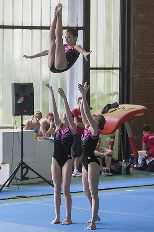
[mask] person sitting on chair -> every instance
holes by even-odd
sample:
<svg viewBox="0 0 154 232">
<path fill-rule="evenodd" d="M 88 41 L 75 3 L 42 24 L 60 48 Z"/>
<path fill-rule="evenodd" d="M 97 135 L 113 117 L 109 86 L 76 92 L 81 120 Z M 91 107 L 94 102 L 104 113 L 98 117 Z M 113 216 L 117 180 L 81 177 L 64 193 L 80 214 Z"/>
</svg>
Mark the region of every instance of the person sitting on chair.
<svg viewBox="0 0 154 232">
<path fill-rule="evenodd" d="M 142 146 L 142 150 L 148 151 L 148 147 L 150 150 L 150 156 L 154 156 L 154 133 L 151 133 L 150 130 L 150 126 L 147 124 L 143 126 L 143 133 Z"/>
<path fill-rule="evenodd" d="M 112 157 L 113 153 L 113 151 L 104 147 L 100 147 L 101 141 L 101 139 L 100 136 L 95 150 L 94 153 L 98 160 L 99 160 L 101 168 L 101 175 L 106 176 L 112 176 L 112 174 L 110 170 Z M 104 162 L 106 167 L 104 168 L 103 166 Z"/>
<path fill-rule="evenodd" d="M 151 133 L 150 130 L 150 126 L 147 124 L 146 123 L 143 127 L 143 131 L 142 146 L 142 150 L 138 151 L 138 157 L 137 157 L 138 159 L 134 165 L 133 164 L 133 168 L 138 169 L 145 170 L 147 169 L 147 165 L 151 162 L 154 157 L 154 133 Z"/>
</svg>

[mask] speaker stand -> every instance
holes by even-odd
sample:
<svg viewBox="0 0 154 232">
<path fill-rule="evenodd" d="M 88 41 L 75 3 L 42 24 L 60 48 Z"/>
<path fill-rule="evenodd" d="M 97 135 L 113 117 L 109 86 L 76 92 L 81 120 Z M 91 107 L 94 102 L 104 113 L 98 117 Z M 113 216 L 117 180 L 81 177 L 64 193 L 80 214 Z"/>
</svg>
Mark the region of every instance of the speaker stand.
<svg viewBox="0 0 154 232">
<path fill-rule="evenodd" d="M 42 179 L 46 182 L 53 187 L 53 184 L 48 181 L 42 176 L 34 170 L 28 165 L 23 161 L 23 115 L 21 115 L 21 160 L 17 166 L 8 178 L 1 186 L 0 191 L 6 186 L 7 183 L 7 187 L 8 187 L 16 174 L 20 168 L 21 166 L 21 179 L 20 179 L 21 181 L 30 179 L 25 175 L 29 172 L 27 171 L 31 170 L 33 172 Z M 26 169 L 25 173 L 23 173 L 23 170 Z"/>
</svg>

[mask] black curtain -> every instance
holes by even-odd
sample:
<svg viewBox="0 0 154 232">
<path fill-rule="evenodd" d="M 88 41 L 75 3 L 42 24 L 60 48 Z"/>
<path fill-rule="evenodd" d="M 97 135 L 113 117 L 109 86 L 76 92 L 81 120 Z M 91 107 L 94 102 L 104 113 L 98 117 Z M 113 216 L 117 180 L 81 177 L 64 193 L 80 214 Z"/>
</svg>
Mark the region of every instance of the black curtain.
<svg viewBox="0 0 154 232">
<path fill-rule="evenodd" d="M 90 51 L 90 2 L 89 0 L 85 0 L 83 1 L 84 5 L 83 7 L 84 17 L 84 21 L 83 38 L 83 46 L 86 51 Z M 89 86 L 90 82 L 90 56 L 88 56 L 88 61 L 87 63 L 83 57 L 83 82 L 87 82 Z M 90 107 L 90 88 L 87 93 L 87 100 Z"/>
<path fill-rule="evenodd" d="M 120 40 L 121 42 L 121 46 L 120 67 L 121 65 L 120 74 L 120 82 L 119 103 L 122 104 L 132 104 L 132 98 L 133 78 L 133 0 L 121 0 L 121 36 Z M 121 136 L 120 134 L 122 145 L 122 149 L 119 142 L 119 160 L 121 159 L 122 151 L 124 156 L 126 160 L 129 156 L 131 152 L 131 148 L 129 142 L 129 141 L 124 125 L 122 125 L 121 130 Z M 123 152 L 122 150 L 123 147 Z"/>
</svg>

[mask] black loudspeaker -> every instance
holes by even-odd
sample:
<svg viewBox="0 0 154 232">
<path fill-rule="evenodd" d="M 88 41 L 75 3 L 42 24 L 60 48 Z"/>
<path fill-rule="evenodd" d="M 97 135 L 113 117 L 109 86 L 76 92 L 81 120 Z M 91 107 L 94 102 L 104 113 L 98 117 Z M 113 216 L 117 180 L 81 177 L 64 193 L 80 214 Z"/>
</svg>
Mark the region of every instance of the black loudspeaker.
<svg viewBox="0 0 154 232">
<path fill-rule="evenodd" d="M 34 113 L 34 94 L 33 83 L 12 83 L 12 114 L 13 116 L 26 115 L 33 115 Z"/>
</svg>

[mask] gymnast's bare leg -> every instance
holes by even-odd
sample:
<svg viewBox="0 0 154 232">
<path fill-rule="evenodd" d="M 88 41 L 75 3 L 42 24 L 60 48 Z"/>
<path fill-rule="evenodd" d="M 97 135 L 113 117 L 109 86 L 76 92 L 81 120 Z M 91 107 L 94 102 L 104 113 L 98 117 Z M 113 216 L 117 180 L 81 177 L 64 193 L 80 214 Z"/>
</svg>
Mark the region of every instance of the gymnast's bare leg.
<svg viewBox="0 0 154 232">
<path fill-rule="evenodd" d="M 50 47 L 48 57 L 48 64 L 49 70 L 54 62 L 55 69 L 61 70 L 65 69 L 67 66 L 67 61 L 64 47 L 62 39 L 62 4 L 58 4 L 55 9 L 55 13 L 54 18 L 52 24 L 50 28 L 50 32 L 49 36 L 50 40 Z"/>
</svg>

